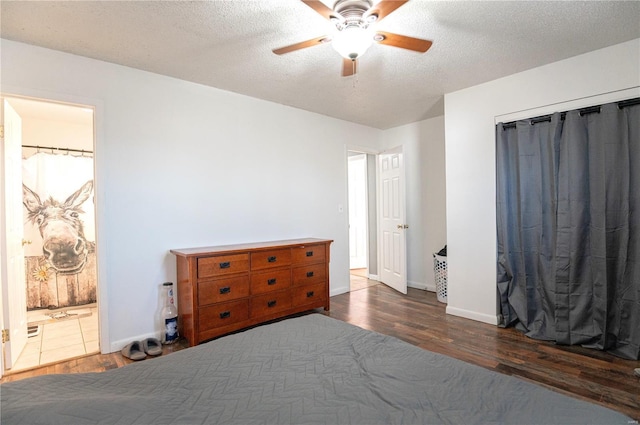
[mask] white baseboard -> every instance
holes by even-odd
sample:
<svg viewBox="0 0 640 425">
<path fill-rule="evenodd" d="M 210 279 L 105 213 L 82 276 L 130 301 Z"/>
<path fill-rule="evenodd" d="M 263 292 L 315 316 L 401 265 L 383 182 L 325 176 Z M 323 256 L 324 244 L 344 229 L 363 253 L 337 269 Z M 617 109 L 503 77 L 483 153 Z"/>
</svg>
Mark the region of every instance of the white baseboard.
<svg viewBox="0 0 640 425">
<path fill-rule="evenodd" d="M 407 284 L 408 287 L 419 289 L 422 290 L 427 290 L 427 286 L 426 283 L 410 281 L 408 279 Z"/>
<path fill-rule="evenodd" d="M 346 287 L 342 286 L 344 287 L 334 288 L 330 289 L 330 297 L 338 295 L 345 293 L 350 292 L 350 288 L 348 286 Z"/>
<path fill-rule="evenodd" d="M 409 281 L 407 281 L 407 286 L 410 287 L 414 288 L 428 291 L 432 292 L 436 292 L 436 285 L 434 284 L 417 282 Z"/>
<path fill-rule="evenodd" d="M 473 311 L 458 308 L 450 306 L 446 306 L 446 313 L 452 315 L 461 317 L 466 318 L 477 321 L 494 325 L 498 325 L 498 319 L 497 315 L 490 315 Z"/>
<path fill-rule="evenodd" d="M 373 274 L 369 274 L 368 277 L 368 279 L 379 281 L 380 279 L 378 275 Z"/>
</svg>

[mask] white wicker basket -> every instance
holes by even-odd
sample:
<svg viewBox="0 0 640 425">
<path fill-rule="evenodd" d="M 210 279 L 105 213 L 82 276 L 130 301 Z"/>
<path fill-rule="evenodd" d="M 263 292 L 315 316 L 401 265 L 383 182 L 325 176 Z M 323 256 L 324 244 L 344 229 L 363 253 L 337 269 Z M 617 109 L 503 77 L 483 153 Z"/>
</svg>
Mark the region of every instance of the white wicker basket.
<svg viewBox="0 0 640 425">
<path fill-rule="evenodd" d="M 438 302 L 447 303 L 447 257 L 434 254 L 434 271 L 436 287 L 437 298 Z"/>
</svg>

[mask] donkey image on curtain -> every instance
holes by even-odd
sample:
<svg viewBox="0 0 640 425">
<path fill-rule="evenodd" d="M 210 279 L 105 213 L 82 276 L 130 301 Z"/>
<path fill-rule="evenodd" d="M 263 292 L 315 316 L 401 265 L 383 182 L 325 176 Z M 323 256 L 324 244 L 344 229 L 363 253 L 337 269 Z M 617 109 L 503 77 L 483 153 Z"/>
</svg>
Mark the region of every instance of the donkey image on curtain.
<svg viewBox="0 0 640 425">
<path fill-rule="evenodd" d="M 23 199 L 25 223 L 25 238 L 32 243 L 25 245 L 25 260 L 27 303 L 28 310 L 47 308 L 52 309 L 90 304 L 96 302 L 97 274 L 95 251 L 95 207 L 93 202 L 94 182 L 93 158 L 59 154 L 43 153 L 34 154 L 23 160 L 22 172 L 23 178 Z"/>
<path fill-rule="evenodd" d="M 28 211 L 28 219 L 38 227 L 43 240 L 43 254 L 54 270 L 60 274 L 76 274 L 82 271 L 85 266 L 89 251 L 94 252 L 94 244 L 86 240 L 83 227 L 83 222 L 80 218 L 80 214 L 84 212 L 80 207 L 91 195 L 94 181 L 90 180 L 72 194 L 63 203 L 51 197 L 44 201 L 32 190 L 23 183 L 23 202 Z"/>
</svg>

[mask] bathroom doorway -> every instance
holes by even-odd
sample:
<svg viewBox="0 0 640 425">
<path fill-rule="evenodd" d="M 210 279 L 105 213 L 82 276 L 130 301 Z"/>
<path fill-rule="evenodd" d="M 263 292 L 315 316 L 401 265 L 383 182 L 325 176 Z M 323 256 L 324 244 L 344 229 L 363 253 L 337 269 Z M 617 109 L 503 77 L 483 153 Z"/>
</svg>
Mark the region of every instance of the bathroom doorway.
<svg viewBox="0 0 640 425">
<path fill-rule="evenodd" d="M 376 202 L 377 197 L 376 188 L 376 154 L 354 150 L 347 150 L 347 159 L 348 213 L 349 219 L 350 291 L 354 291 L 378 284 L 377 265 L 377 225 Z"/>
<path fill-rule="evenodd" d="M 98 323 L 96 245 L 94 194 L 94 148 L 95 142 L 94 109 L 90 107 L 9 96 L 2 99 L 5 109 L 11 110 L 18 124 L 21 149 L 21 166 L 11 172 L 22 188 L 20 198 L 5 196 L 4 208 L 15 212 L 24 224 L 20 255 L 24 266 L 22 271 L 3 280 L 3 295 L 10 293 L 25 294 L 19 303 L 10 303 L 3 297 L 3 320 L 11 339 L 10 349 L 3 345 L 3 366 L 6 374 L 100 352 Z"/>
</svg>

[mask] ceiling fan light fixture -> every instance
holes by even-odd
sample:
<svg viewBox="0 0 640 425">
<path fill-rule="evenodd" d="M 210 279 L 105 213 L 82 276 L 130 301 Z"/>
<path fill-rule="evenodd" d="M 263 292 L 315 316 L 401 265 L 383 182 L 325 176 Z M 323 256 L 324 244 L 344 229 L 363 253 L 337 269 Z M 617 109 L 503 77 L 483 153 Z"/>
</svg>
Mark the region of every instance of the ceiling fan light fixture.
<svg viewBox="0 0 640 425">
<path fill-rule="evenodd" d="M 333 38 L 332 45 L 333 47 L 342 57 L 353 60 L 363 55 L 373 42 L 373 34 L 366 29 L 355 25 L 347 25 L 344 29 L 337 31 Z"/>
</svg>

